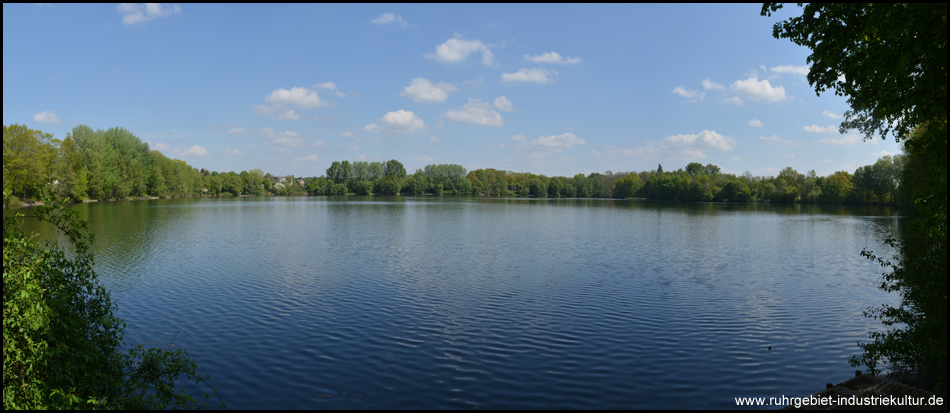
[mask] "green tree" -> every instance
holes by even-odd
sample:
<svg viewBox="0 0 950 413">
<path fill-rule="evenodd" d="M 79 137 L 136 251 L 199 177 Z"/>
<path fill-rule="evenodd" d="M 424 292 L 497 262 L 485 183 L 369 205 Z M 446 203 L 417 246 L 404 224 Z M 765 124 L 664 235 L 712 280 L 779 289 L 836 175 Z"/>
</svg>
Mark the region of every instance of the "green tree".
<svg viewBox="0 0 950 413">
<path fill-rule="evenodd" d="M 196 364 L 181 350 L 144 349 L 139 345 L 127 353 L 121 351 L 124 322 L 115 315 L 117 306 L 95 275 L 90 247 L 92 238 L 86 230 L 87 224 L 79 220 L 65 202 L 46 197 L 46 205 L 35 208 L 33 218 L 49 222 L 64 233 L 72 246 L 72 255 L 52 243 L 40 245 L 20 231 L 17 221 L 28 218 L 20 214 L 3 218 L 4 365 L 3 369 L 4 409 L 48 409 L 93 407 L 123 409 L 199 408 L 204 403 L 176 388 L 177 379 L 181 377 L 201 383 L 208 377 L 196 373 Z M 11 192 L 4 190 L 5 199 Z"/>
<path fill-rule="evenodd" d="M 810 67 L 807 78 L 818 94 L 831 88 L 838 96 L 846 96 L 851 107 L 841 125 L 841 130 L 858 129 L 868 138 L 888 135 L 891 131 L 900 141 L 919 125 L 939 119 L 946 120 L 947 3 L 871 4 L 849 3 L 813 3 L 803 6 L 802 15 L 774 24 L 773 37 L 786 38 L 797 44 L 811 49 L 812 54 L 806 59 Z M 765 3 L 760 14 L 768 16 L 782 8 L 781 4 Z"/>
<path fill-rule="evenodd" d="M 356 195 L 362 195 L 364 196 L 372 194 L 372 190 L 374 186 L 372 182 L 366 179 L 362 180 L 356 181 L 354 191 Z"/>
<path fill-rule="evenodd" d="M 614 182 L 613 196 L 617 198 L 622 198 L 633 197 L 640 189 L 643 185 L 638 174 L 631 173 L 620 179 Z"/>
<path fill-rule="evenodd" d="M 872 370 L 881 365 L 936 373 L 938 392 L 946 396 L 947 352 L 946 178 L 947 168 L 947 3 L 919 4 L 816 4 L 804 5 L 802 15 L 774 24 L 773 37 L 786 38 L 810 49 L 808 80 L 818 94 L 830 88 L 838 95 L 846 96 L 851 107 L 839 130 L 859 129 L 867 139 L 893 134 L 898 142 L 904 140 L 918 176 L 935 177 L 914 182 L 912 201 L 916 215 L 894 262 L 881 259 L 868 250 L 862 253 L 891 269 L 884 276 L 883 289 L 902 292 L 902 301 L 899 307 L 880 306 L 869 310 L 865 315 L 881 319 L 886 326 L 904 325 L 884 333 L 869 333 L 872 342 L 860 344 L 865 354 L 851 359 L 853 365 L 864 364 Z M 761 14 L 767 16 L 781 8 L 779 4 L 769 3 L 762 6 Z M 872 180 L 862 176 L 861 186 Z"/>
<path fill-rule="evenodd" d="M 402 163 L 394 159 L 393 159 L 386 162 L 384 166 L 384 171 L 383 175 L 387 177 L 392 176 L 399 179 L 403 179 L 407 174 L 406 170 Z"/>
<path fill-rule="evenodd" d="M 22 198 L 33 198 L 39 195 L 43 186 L 49 183 L 51 171 L 56 157 L 56 143 L 51 134 L 36 130 L 30 129 L 23 125 L 14 124 L 10 126 L 3 125 L 3 189 L 10 189 L 13 195 Z"/>
</svg>

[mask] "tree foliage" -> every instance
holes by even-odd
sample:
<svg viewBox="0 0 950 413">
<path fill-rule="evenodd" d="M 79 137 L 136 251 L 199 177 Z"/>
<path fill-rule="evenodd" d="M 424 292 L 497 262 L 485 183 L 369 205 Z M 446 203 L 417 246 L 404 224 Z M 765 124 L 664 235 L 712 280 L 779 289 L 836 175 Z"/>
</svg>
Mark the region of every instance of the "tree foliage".
<svg viewBox="0 0 950 413">
<path fill-rule="evenodd" d="M 27 237 L 18 227 L 18 221 L 27 218 L 21 214 L 3 218 L 3 309 L 4 339 L 3 396 L 5 409 L 83 408 L 88 407 L 126 409 L 199 408 L 205 403 L 177 388 L 179 377 L 201 383 L 208 377 L 196 373 L 196 364 L 181 350 L 144 349 L 140 346 L 123 353 L 122 331 L 125 325 L 115 314 L 116 306 L 106 289 L 97 281 L 90 249 L 92 238 L 86 230 L 87 224 L 79 220 L 65 202 L 48 198 L 45 205 L 37 207 L 33 218 L 49 222 L 63 232 L 72 246 L 71 255 L 52 243 L 41 245 Z M 4 198 L 11 192 L 4 190 Z"/>
<path fill-rule="evenodd" d="M 838 95 L 847 97 L 851 110 L 846 113 L 840 129 L 859 129 L 868 138 L 893 134 L 901 141 L 917 126 L 938 119 L 946 120 L 947 3 L 870 4 L 848 3 L 811 3 L 803 6 L 803 15 L 774 24 L 773 37 L 786 38 L 799 45 L 808 47 L 812 52 L 807 61 L 811 67 L 807 77 L 818 93 L 831 89 Z M 760 13 L 767 17 L 781 8 L 782 4 L 766 3 Z"/>
<path fill-rule="evenodd" d="M 869 251 L 862 253 L 887 268 L 881 288 L 902 293 L 902 301 L 899 307 L 880 306 L 869 310 L 866 315 L 881 319 L 884 324 L 896 327 L 886 333 L 870 333 L 871 343 L 860 344 L 866 353 L 852 359 L 852 364 L 864 363 L 873 371 L 879 366 L 936 373 L 938 392 L 946 395 L 947 351 L 946 181 L 947 165 L 947 3 L 877 4 L 817 4 L 803 5 L 803 14 L 775 24 L 772 36 L 786 39 L 810 49 L 808 80 L 818 94 L 831 88 L 837 95 L 846 96 L 851 107 L 840 127 L 841 132 L 851 129 L 861 130 L 866 139 L 893 134 L 898 142 L 904 141 L 910 159 L 906 163 L 884 158 L 874 165 L 857 169 L 852 180 L 853 191 L 865 199 L 894 193 L 895 182 L 902 182 L 901 196 L 915 206 L 914 219 L 901 247 L 901 255 L 888 262 Z M 763 4 L 761 14 L 767 16 L 783 7 L 778 3 Z M 894 180 L 895 170 L 906 176 Z"/>
</svg>

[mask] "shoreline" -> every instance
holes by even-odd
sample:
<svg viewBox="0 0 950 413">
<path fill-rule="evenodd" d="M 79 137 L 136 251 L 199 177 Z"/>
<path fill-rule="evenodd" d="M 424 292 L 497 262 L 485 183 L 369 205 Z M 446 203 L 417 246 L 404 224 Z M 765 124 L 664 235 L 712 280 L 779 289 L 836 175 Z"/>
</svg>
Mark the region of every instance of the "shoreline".
<svg viewBox="0 0 950 413">
<path fill-rule="evenodd" d="M 927 384 L 917 375 L 907 375 L 891 374 L 880 376 L 864 374 L 858 369 L 854 377 L 837 384 L 827 383 L 824 391 L 789 400 L 789 404 L 779 409 L 782 410 L 840 410 L 844 409 L 889 410 L 897 409 L 910 410 L 947 410 L 946 400 L 937 397 L 933 392 L 916 387 Z"/>
</svg>

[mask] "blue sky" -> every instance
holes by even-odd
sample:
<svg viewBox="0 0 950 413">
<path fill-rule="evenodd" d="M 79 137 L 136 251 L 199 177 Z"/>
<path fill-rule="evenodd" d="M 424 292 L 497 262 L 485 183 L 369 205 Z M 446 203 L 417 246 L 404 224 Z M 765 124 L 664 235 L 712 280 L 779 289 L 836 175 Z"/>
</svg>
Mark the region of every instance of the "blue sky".
<svg viewBox="0 0 950 413">
<path fill-rule="evenodd" d="M 683 168 L 689 162 L 714 163 L 727 172 L 771 176 L 787 166 L 824 175 L 873 163 L 879 156 L 901 152 L 894 139 L 863 141 L 857 133 L 838 134 L 837 127 L 848 106 L 845 99 L 828 92 L 818 97 L 805 78 L 808 49 L 771 37 L 773 23 L 801 12 L 793 6 L 768 18 L 760 16 L 758 5 L 68 5 L 3 4 L 3 124 L 26 124 L 62 139 L 78 123 L 97 129 L 123 126 L 166 155 L 212 171 L 237 171 L 259 168 L 276 175 L 321 176 L 333 160 L 402 161 L 410 172 L 432 163 L 457 163 L 469 169 L 488 168 L 566 176 L 580 173 Z"/>
</svg>

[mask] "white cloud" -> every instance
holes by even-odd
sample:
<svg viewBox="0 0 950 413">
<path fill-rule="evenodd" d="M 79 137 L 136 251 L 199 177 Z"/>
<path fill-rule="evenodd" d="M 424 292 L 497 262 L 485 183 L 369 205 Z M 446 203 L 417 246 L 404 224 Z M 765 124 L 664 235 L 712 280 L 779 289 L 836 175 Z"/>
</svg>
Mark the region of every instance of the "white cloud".
<svg viewBox="0 0 950 413">
<path fill-rule="evenodd" d="M 523 82 L 535 82 L 545 84 L 554 81 L 548 76 L 556 76 L 558 72 L 542 68 L 535 68 L 529 69 L 524 68 L 514 73 L 502 73 L 501 77 L 503 83 L 518 81 Z"/>
<path fill-rule="evenodd" d="M 489 66 L 494 65 L 494 56 L 489 47 L 480 41 L 476 40 L 464 40 L 457 37 L 449 39 L 441 45 L 436 46 L 436 51 L 432 53 L 428 53 L 424 55 L 425 58 L 432 59 L 444 63 L 455 63 L 463 61 L 471 54 L 475 52 L 481 51 L 483 58 L 482 63 Z"/>
<path fill-rule="evenodd" d="M 745 105 L 745 101 L 744 101 L 740 98 L 737 96 L 733 96 L 723 100 L 724 103 L 728 103 L 737 105 L 738 106 L 743 106 Z"/>
<path fill-rule="evenodd" d="M 181 150 L 176 148 L 174 151 L 178 156 L 187 157 L 206 157 L 211 155 L 209 151 L 206 149 L 197 145 L 195 145 L 187 150 Z"/>
<path fill-rule="evenodd" d="M 719 83 L 715 82 L 712 81 L 708 79 L 704 79 L 702 82 L 702 86 L 707 90 L 726 90 L 726 87 Z"/>
<path fill-rule="evenodd" d="M 224 133 L 229 134 L 243 134 L 248 132 L 246 128 L 240 127 L 237 127 L 229 129 Z"/>
<path fill-rule="evenodd" d="M 171 149 L 169 145 L 165 143 L 159 143 L 151 144 L 150 142 L 150 148 L 162 151 Z"/>
<path fill-rule="evenodd" d="M 428 139 L 432 142 L 435 143 L 439 143 L 441 140 L 441 138 L 434 136 L 432 136 Z"/>
<path fill-rule="evenodd" d="M 732 150 L 736 142 L 733 138 L 724 136 L 714 131 L 705 130 L 697 134 L 684 134 L 672 135 L 664 138 L 663 142 L 675 145 L 688 146 L 702 146 L 720 150 Z"/>
<path fill-rule="evenodd" d="M 518 149 L 522 152 L 522 156 L 533 158 L 540 158 L 550 156 L 575 146 L 581 146 L 586 145 L 586 141 L 577 137 L 572 133 L 564 133 L 559 135 L 543 136 L 525 143 L 516 144 Z M 514 135 L 511 139 L 515 141 L 524 141 L 523 135 Z M 509 145 L 504 143 L 494 144 L 495 147 L 504 148 Z"/>
<path fill-rule="evenodd" d="M 730 86 L 733 90 L 749 99 L 757 101 L 765 101 L 778 102 L 787 99 L 783 86 L 773 87 L 768 80 L 763 80 L 759 81 L 755 76 L 745 80 L 738 80 Z"/>
<path fill-rule="evenodd" d="M 504 126 L 504 121 L 500 114 L 492 109 L 491 105 L 478 99 L 469 98 L 468 103 L 458 110 L 449 110 L 442 116 L 456 122 L 467 123 L 491 126 Z"/>
<path fill-rule="evenodd" d="M 788 159 L 793 159 L 795 158 L 795 154 L 793 153 L 788 155 L 784 155 L 781 157 Z"/>
<path fill-rule="evenodd" d="M 392 112 L 388 112 L 374 124 L 370 124 L 363 127 L 363 130 L 374 133 L 383 132 L 392 135 L 404 134 L 423 131 L 429 127 L 416 115 L 412 111 L 399 110 Z"/>
<path fill-rule="evenodd" d="M 808 74 L 809 68 L 806 66 L 782 65 L 784 66 L 780 66 L 772 67 L 770 71 L 777 73 L 790 73 L 804 76 Z"/>
<path fill-rule="evenodd" d="M 165 5 L 157 3 L 136 4 L 130 3 L 123 3 L 116 6 L 114 9 L 122 14 L 122 23 L 125 25 L 131 25 L 151 20 L 156 18 L 169 16 L 180 12 L 182 8 L 177 4 Z"/>
<path fill-rule="evenodd" d="M 577 145 L 581 146 L 586 144 L 586 140 L 577 138 L 573 133 L 565 133 L 560 135 L 554 135 L 542 137 L 531 141 L 530 144 L 542 146 L 550 148 L 566 149 Z"/>
<path fill-rule="evenodd" d="M 754 118 L 748 122 L 749 125 L 755 127 L 763 127 L 763 123 L 760 121 Z"/>
<path fill-rule="evenodd" d="M 336 86 L 333 82 L 327 82 L 315 85 L 313 88 L 299 87 L 294 87 L 290 89 L 278 88 L 264 98 L 267 104 L 254 106 L 254 109 L 259 113 L 265 115 L 271 115 L 271 119 L 279 119 L 284 120 L 291 119 L 295 120 L 301 118 L 300 112 L 290 108 L 313 109 L 328 106 L 331 104 L 320 97 L 314 88 L 318 88 L 330 90 L 335 90 Z"/>
<path fill-rule="evenodd" d="M 404 20 L 402 16 L 397 15 L 393 13 L 384 13 L 373 20 L 372 23 L 380 25 L 393 24 L 399 27 L 404 28 L 409 27 L 409 24 Z"/>
<path fill-rule="evenodd" d="M 526 141 L 526 137 L 523 135 L 519 134 L 511 137 L 510 140 L 515 141 Z"/>
<path fill-rule="evenodd" d="M 815 133 L 833 133 L 838 132 L 838 128 L 832 125 L 825 126 L 813 125 L 812 125 L 802 127 L 806 132 Z"/>
<path fill-rule="evenodd" d="M 448 97 L 448 93 L 458 90 L 456 86 L 442 82 L 435 84 L 424 78 L 414 78 L 409 85 L 404 88 L 401 96 L 407 97 L 417 102 L 444 102 Z"/>
<path fill-rule="evenodd" d="M 257 130 L 258 134 L 270 140 L 276 147 L 275 149 L 279 152 L 287 152 L 291 148 L 303 147 L 305 144 L 305 140 L 299 137 L 299 133 L 292 131 L 285 131 L 281 133 L 277 133 L 270 127 Z"/>
<path fill-rule="evenodd" d="M 291 89 L 277 89 L 265 98 L 265 101 L 274 104 L 287 104 L 304 108 L 316 108 L 330 105 L 318 96 L 317 92 L 307 88 L 299 87 L 294 87 Z"/>
<path fill-rule="evenodd" d="M 834 138 L 826 138 L 818 141 L 822 143 L 826 143 L 838 146 L 850 146 L 862 141 L 862 140 L 859 136 L 851 134 Z"/>
<path fill-rule="evenodd" d="M 775 143 L 786 146 L 802 147 L 804 146 L 802 143 L 793 141 L 788 139 L 781 138 L 776 135 L 773 135 L 769 137 L 762 136 L 758 137 L 762 140 L 769 142 Z"/>
<path fill-rule="evenodd" d="M 315 147 L 326 147 L 326 142 L 325 144 L 322 140 L 318 140 L 314 142 L 313 142 L 312 146 Z"/>
<path fill-rule="evenodd" d="M 695 90 L 687 89 L 681 86 L 679 86 L 673 89 L 672 93 L 677 94 L 688 99 L 693 102 L 694 102 L 704 99 L 704 92 L 700 92 Z"/>
<path fill-rule="evenodd" d="M 651 159 L 690 159 L 694 160 L 708 157 L 706 150 L 719 150 L 726 151 L 734 149 L 735 139 L 709 130 L 704 130 L 697 134 L 681 134 L 668 136 L 659 142 L 649 142 L 644 146 L 636 148 L 618 148 L 614 146 L 606 146 L 603 152 L 592 152 L 596 155 L 603 156 L 620 155 L 634 157 L 645 157 Z"/>
<path fill-rule="evenodd" d="M 827 117 L 830 118 L 834 119 L 838 119 L 842 118 L 842 116 L 830 111 L 826 110 L 824 110 L 822 114 Z"/>
<path fill-rule="evenodd" d="M 275 115 L 271 117 L 272 119 L 287 120 L 299 120 L 301 115 L 295 110 L 288 110 L 288 111 Z"/>
<path fill-rule="evenodd" d="M 243 157 L 244 155 L 240 150 L 236 149 L 225 149 L 222 153 L 224 156 L 229 157 Z"/>
<path fill-rule="evenodd" d="M 37 122 L 46 123 L 62 123 L 62 121 L 57 115 L 54 111 L 43 111 L 33 116 L 33 120 Z"/>
<path fill-rule="evenodd" d="M 337 90 L 337 87 L 334 82 L 328 81 L 320 84 L 316 84 L 312 87 L 331 91 L 334 95 L 338 97 L 345 98 L 346 94 L 341 92 Z"/>
<path fill-rule="evenodd" d="M 559 53 L 551 51 L 553 52 L 548 52 L 541 55 L 532 56 L 528 55 L 524 55 L 525 60 L 535 63 L 543 63 L 566 64 L 576 64 L 582 61 L 580 58 L 568 58 L 562 57 Z"/>
<path fill-rule="evenodd" d="M 348 131 L 344 131 L 339 134 L 339 136 L 347 138 L 352 138 L 355 136 L 352 132 Z"/>
<path fill-rule="evenodd" d="M 741 161 L 741 158 L 739 157 L 734 156 L 729 158 L 731 159 L 729 160 L 736 161 Z"/>
<path fill-rule="evenodd" d="M 299 158 L 297 159 L 302 161 L 313 162 L 319 161 L 322 159 L 316 154 L 312 154 L 310 155 L 305 157 Z"/>
<path fill-rule="evenodd" d="M 504 96 L 499 96 L 501 97 L 496 98 L 493 103 L 493 107 L 499 110 L 507 112 L 511 112 L 515 111 L 513 103 Z"/>
<path fill-rule="evenodd" d="M 434 159 L 430 157 L 426 156 L 421 156 L 413 158 L 414 161 L 427 162 L 434 162 Z"/>
</svg>

